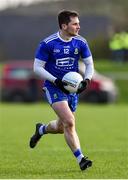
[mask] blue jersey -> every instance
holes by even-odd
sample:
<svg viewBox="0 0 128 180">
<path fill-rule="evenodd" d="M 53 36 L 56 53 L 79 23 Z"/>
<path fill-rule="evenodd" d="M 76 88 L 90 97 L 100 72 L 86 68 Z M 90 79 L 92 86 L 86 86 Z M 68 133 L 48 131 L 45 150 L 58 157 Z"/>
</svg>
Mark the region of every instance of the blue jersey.
<svg viewBox="0 0 128 180">
<path fill-rule="evenodd" d="M 62 78 L 67 72 L 72 71 L 78 72 L 78 62 L 80 58 L 84 59 L 92 55 L 91 54 L 91 53 L 86 40 L 82 37 L 80 35 L 72 37 L 72 39 L 68 41 L 63 40 L 60 36 L 59 33 L 59 32 L 56 33 L 43 40 L 40 44 L 36 52 L 36 54 L 35 58 L 40 59 L 38 60 L 46 61 L 45 68 L 46 70 L 54 76 L 60 79 L 62 79 Z"/>
</svg>

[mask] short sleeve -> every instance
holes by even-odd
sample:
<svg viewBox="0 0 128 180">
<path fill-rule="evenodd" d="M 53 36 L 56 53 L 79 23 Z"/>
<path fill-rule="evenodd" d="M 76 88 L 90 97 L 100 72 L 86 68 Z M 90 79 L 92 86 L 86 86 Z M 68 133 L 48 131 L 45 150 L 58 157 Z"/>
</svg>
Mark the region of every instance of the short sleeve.
<svg viewBox="0 0 128 180">
<path fill-rule="evenodd" d="M 83 42 L 82 40 L 81 45 L 81 57 L 82 59 L 87 58 L 90 56 L 92 56 L 90 49 L 87 42 Z"/>
<path fill-rule="evenodd" d="M 40 43 L 36 51 L 35 58 L 45 61 L 47 61 L 49 57 L 49 54 L 47 45 L 44 41 Z"/>
</svg>

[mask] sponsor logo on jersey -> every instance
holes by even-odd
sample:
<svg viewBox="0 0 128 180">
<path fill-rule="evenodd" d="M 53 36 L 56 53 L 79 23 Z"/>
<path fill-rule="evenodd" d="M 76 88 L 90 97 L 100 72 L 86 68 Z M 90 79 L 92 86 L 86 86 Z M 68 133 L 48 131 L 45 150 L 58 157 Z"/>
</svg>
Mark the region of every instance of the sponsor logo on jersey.
<svg viewBox="0 0 128 180">
<path fill-rule="evenodd" d="M 54 48 L 53 53 L 59 53 L 61 51 L 59 49 L 55 49 Z"/>
<path fill-rule="evenodd" d="M 57 59 L 56 61 L 56 65 L 60 67 L 71 66 L 73 66 L 75 59 L 71 57 L 68 57 L 66 58 Z"/>
</svg>

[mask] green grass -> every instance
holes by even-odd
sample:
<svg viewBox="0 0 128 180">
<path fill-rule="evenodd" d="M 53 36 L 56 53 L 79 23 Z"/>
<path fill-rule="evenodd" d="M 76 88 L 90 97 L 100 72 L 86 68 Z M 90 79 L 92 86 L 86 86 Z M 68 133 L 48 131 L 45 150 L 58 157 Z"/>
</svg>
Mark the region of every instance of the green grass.
<svg viewBox="0 0 128 180">
<path fill-rule="evenodd" d="M 114 79 L 115 83 L 116 84 L 118 88 L 119 94 L 117 102 L 120 103 L 128 103 L 128 85 L 127 87 L 128 81 L 128 61 L 124 63 L 114 62 L 110 60 L 95 60 L 94 58 L 95 66 L 96 70 L 102 74 L 103 74 L 110 77 L 110 78 Z M 120 75 L 124 73 L 125 74 L 127 74 L 123 76 L 126 78 L 122 79 L 124 78 L 114 78 L 114 74 Z"/>
<path fill-rule="evenodd" d="M 102 73 L 103 71 L 103 73 L 106 72 L 128 72 L 128 61 L 123 63 L 115 62 L 111 60 L 107 59 L 106 60 L 104 59 L 99 59 L 101 60 L 95 59 L 94 58 L 94 62 L 96 70 L 97 70 Z"/>
<path fill-rule="evenodd" d="M 116 82 L 115 82 L 118 88 L 119 93 L 117 103 L 127 103 L 128 105 L 128 80 L 116 80 Z"/>
<path fill-rule="evenodd" d="M 71 179 L 102 179 L 109 178 L 124 179 L 128 179 L 128 135 L 127 131 L 128 127 L 128 111 L 126 105 L 94 105 L 80 104 L 76 114 L 77 119 L 76 122 L 77 129 L 80 139 L 83 152 L 89 156 L 93 161 L 93 167 L 84 172 L 80 171 L 75 159 L 65 142 L 63 135 L 45 135 L 43 138 L 35 149 L 30 149 L 28 145 L 29 139 L 33 132 L 35 123 L 39 121 L 47 122 L 52 119 L 56 118 L 54 113 L 47 104 L 0 104 L 0 179 L 4 178 L 9 179 L 14 178 L 18 179 L 33 178 L 39 179 L 54 178 L 62 179 L 66 178 Z"/>
</svg>

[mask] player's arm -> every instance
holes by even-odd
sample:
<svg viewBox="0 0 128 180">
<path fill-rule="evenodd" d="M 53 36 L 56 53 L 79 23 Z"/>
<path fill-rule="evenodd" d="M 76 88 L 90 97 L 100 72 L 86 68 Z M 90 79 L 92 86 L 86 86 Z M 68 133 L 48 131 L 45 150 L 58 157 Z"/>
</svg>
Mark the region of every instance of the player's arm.
<svg viewBox="0 0 128 180">
<path fill-rule="evenodd" d="M 69 91 L 65 90 L 64 85 L 67 85 L 59 79 L 58 79 L 55 77 L 45 69 L 45 66 L 46 62 L 39 59 L 35 58 L 33 68 L 34 72 L 42 78 L 42 79 L 47 80 L 48 80 L 53 83 L 58 87 L 64 92 L 68 94 L 68 92 Z"/>
<path fill-rule="evenodd" d="M 88 41 L 84 40 L 81 42 L 81 56 L 86 68 L 85 69 L 84 76 L 84 80 L 81 82 L 80 87 L 78 90 L 78 93 L 80 93 L 86 89 L 90 83 L 91 80 L 94 72 L 94 67 L 92 55 L 87 42 Z"/>
<path fill-rule="evenodd" d="M 35 58 L 34 63 L 34 68 L 33 68 L 35 73 L 39 75 L 42 79 L 47 80 L 53 83 L 57 86 L 63 91 L 64 91 L 64 86 L 65 84 L 59 79 L 54 76 L 45 69 L 45 64 L 48 62 L 49 58 L 50 47 L 47 45 L 45 41 L 42 41 L 39 45 L 37 49 Z"/>
<path fill-rule="evenodd" d="M 86 68 L 85 69 L 84 79 L 81 83 L 77 93 L 80 93 L 84 91 L 88 86 L 89 85 L 93 75 L 94 71 L 94 66 L 92 56 L 87 57 L 89 58 L 84 58 L 83 61 L 85 65 Z"/>
<path fill-rule="evenodd" d="M 55 77 L 50 73 L 46 70 L 45 71 L 45 66 L 46 62 L 42 60 L 35 58 L 33 68 L 34 72 L 41 77 L 41 78 L 45 80 L 49 80 L 50 82 L 54 83 L 57 78 Z"/>
<path fill-rule="evenodd" d="M 85 65 L 86 68 L 85 69 L 84 80 L 88 79 L 90 82 L 94 73 L 94 65 L 92 56 L 90 56 L 88 57 L 83 59 L 83 61 Z"/>
</svg>

